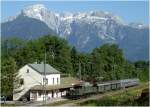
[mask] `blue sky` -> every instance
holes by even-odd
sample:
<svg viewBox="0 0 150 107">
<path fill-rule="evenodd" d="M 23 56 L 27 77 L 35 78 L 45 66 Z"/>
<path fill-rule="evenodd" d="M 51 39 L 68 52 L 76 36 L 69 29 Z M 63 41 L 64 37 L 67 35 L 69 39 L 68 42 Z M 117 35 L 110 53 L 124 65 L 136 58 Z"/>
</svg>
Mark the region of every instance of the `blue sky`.
<svg viewBox="0 0 150 107">
<path fill-rule="evenodd" d="M 127 23 L 133 22 L 137 22 L 146 24 L 150 23 L 148 22 L 149 12 L 149 8 L 148 10 L 149 3 L 145 1 L 109 1 L 103 2 L 105 1 L 90 1 L 86 2 L 76 1 L 72 2 L 66 1 L 58 1 L 54 2 L 50 1 L 29 1 L 14 1 L 16 2 L 6 1 L 8 2 L 4 1 L 6 2 L 1 2 L 1 19 L 2 21 L 9 17 L 9 16 L 13 16 L 20 12 L 21 9 L 29 5 L 38 4 L 43 4 L 50 10 L 57 12 L 70 11 L 68 12 L 85 11 L 99 10 L 108 11 L 119 16 Z"/>
</svg>

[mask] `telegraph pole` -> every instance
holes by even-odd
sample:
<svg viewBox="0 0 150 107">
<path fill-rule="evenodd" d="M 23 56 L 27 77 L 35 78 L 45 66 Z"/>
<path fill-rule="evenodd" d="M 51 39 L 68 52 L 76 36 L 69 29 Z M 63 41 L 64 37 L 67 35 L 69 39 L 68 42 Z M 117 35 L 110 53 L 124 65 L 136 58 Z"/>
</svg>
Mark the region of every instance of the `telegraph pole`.
<svg viewBox="0 0 150 107">
<path fill-rule="evenodd" d="M 79 61 L 79 77 L 81 81 L 81 63 Z"/>
<path fill-rule="evenodd" d="M 43 106 L 44 104 L 44 75 L 43 77 Z"/>
<path fill-rule="evenodd" d="M 43 83 L 43 105 L 47 104 L 46 103 L 46 50 L 45 48 L 44 61 L 44 70 Z"/>
<path fill-rule="evenodd" d="M 53 45 L 51 45 L 49 46 L 51 53 L 51 54 L 53 61 L 52 59 L 52 64 L 54 64 L 55 55 L 54 50 L 54 49 Z"/>
<path fill-rule="evenodd" d="M 44 62 L 44 72 L 43 85 L 43 105 L 47 104 L 46 103 L 46 86 L 47 82 L 46 75 L 46 57 L 47 53 L 46 55 L 47 49 L 46 51 L 46 47 L 45 45 L 45 49 Z M 53 62 L 54 64 L 54 59 L 55 55 L 52 48 L 52 45 L 49 46 L 49 47 L 51 50 Z"/>
<path fill-rule="evenodd" d="M 84 73 L 82 74 L 85 74 L 85 69 L 86 63 L 83 63 L 84 67 L 84 72 L 83 70 Z M 85 75 L 83 75 L 83 79 L 85 79 Z"/>
<path fill-rule="evenodd" d="M 45 105 L 46 103 L 46 49 L 45 51 L 45 55 L 44 68 L 44 76 L 45 80 L 44 85 L 45 85 L 44 90 L 45 88 L 44 92 L 45 91 L 44 95 L 45 97 Z"/>
</svg>

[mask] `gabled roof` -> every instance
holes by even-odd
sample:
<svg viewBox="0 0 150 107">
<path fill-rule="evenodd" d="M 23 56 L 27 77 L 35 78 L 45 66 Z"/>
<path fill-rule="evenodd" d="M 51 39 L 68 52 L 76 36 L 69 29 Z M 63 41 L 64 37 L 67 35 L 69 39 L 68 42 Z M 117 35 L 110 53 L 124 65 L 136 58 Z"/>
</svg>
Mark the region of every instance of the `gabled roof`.
<svg viewBox="0 0 150 107">
<path fill-rule="evenodd" d="M 29 68 L 30 67 L 41 74 L 44 74 L 44 64 L 28 64 Z M 46 71 L 46 74 L 60 74 L 60 72 L 48 64 L 46 64 L 45 66 L 46 70 L 45 68 Z"/>
</svg>

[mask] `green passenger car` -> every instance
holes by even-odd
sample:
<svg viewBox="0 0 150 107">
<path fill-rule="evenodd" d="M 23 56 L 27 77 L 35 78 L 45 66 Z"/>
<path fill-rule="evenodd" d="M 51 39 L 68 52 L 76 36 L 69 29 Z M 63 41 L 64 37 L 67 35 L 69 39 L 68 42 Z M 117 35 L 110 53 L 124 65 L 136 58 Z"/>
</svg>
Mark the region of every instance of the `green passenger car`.
<svg viewBox="0 0 150 107">
<path fill-rule="evenodd" d="M 105 83 L 104 86 L 104 91 L 108 91 L 111 90 L 111 84 L 109 83 Z"/>
<path fill-rule="evenodd" d="M 84 91 L 81 87 L 81 89 L 78 89 L 75 93 L 76 96 L 80 96 L 84 95 Z"/>
<path fill-rule="evenodd" d="M 112 91 L 113 90 L 117 89 L 117 83 L 112 83 L 111 86 Z"/>
<path fill-rule="evenodd" d="M 84 94 L 88 94 L 93 92 L 93 85 L 89 83 L 84 84 L 82 87 L 82 91 L 83 89 Z"/>
<path fill-rule="evenodd" d="M 97 85 L 98 87 L 98 92 L 104 92 L 104 84 L 99 84 Z"/>
<path fill-rule="evenodd" d="M 116 86 L 117 89 L 120 89 L 121 87 L 121 83 L 119 81 Z"/>
<path fill-rule="evenodd" d="M 98 89 L 97 91 L 97 87 L 93 87 L 92 92 L 93 93 L 97 93 Z"/>
</svg>

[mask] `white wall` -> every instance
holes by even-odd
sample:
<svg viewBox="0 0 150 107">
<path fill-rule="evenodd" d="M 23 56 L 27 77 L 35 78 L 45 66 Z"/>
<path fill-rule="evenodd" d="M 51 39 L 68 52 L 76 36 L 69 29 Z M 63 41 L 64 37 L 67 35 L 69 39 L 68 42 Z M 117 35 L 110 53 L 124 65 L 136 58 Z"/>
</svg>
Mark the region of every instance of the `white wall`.
<svg viewBox="0 0 150 107">
<path fill-rule="evenodd" d="M 43 101 L 43 94 L 39 95 L 39 91 L 36 91 L 35 93 L 30 92 L 30 99 L 32 99 L 36 101 Z M 62 93 L 62 95 L 66 95 L 66 91 L 62 92 L 63 93 L 59 92 L 54 92 L 53 98 L 60 98 Z M 52 99 L 52 92 L 48 92 L 47 97 L 46 95 L 46 99 L 47 101 Z M 35 94 L 37 97 L 37 99 L 33 99 L 32 95 L 33 97 L 34 95 L 32 94 Z"/>
<path fill-rule="evenodd" d="M 19 70 L 19 75 L 22 76 L 20 77 L 24 79 L 24 86 L 28 86 L 26 87 L 37 85 L 42 85 L 43 83 L 43 75 L 42 75 L 36 71 L 35 71 L 27 65 L 23 67 Z M 46 77 L 48 80 L 48 85 L 54 85 L 61 84 L 60 83 L 60 74 L 48 74 L 50 75 L 46 75 Z M 29 73 L 27 73 L 27 68 L 29 71 Z M 54 84 L 53 83 L 53 77 L 54 79 Z M 57 77 L 58 79 L 58 84 L 57 81 Z"/>
<path fill-rule="evenodd" d="M 62 94 L 62 96 L 65 96 L 66 95 L 66 91 L 63 91 Z"/>
<path fill-rule="evenodd" d="M 47 77 L 45 78 L 48 78 L 48 85 L 52 85 L 56 85 L 60 84 L 60 74 L 50 74 L 45 76 Z M 54 84 L 53 83 L 53 77 L 54 79 Z M 58 84 L 57 81 L 57 77 L 58 79 Z"/>
<path fill-rule="evenodd" d="M 35 71 L 27 65 L 23 67 L 19 70 L 19 75 L 22 76 L 20 77 L 24 79 L 24 87 L 31 87 L 35 85 L 41 85 L 42 84 L 43 76 L 39 74 L 39 73 Z M 29 71 L 29 73 L 27 73 L 27 68 Z"/>
<path fill-rule="evenodd" d="M 37 101 L 43 101 L 43 94 L 39 95 L 39 93 L 37 93 Z"/>
<path fill-rule="evenodd" d="M 26 65 L 20 69 L 18 75 L 19 78 L 22 78 L 24 83 L 21 87 L 25 88 L 21 91 L 22 92 L 17 93 L 13 93 L 13 100 L 17 100 L 21 97 L 27 92 L 31 89 L 30 88 L 36 85 L 41 85 L 42 84 L 42 80 L 43 76 L 39 74 L 39 73 L 35 71 L 27 65 Z M 17 90 L 18 89 L 14 89 L 14 92 Z M 29 70 L 28 74 L 27 71 L 27 70 Z"/>
<path fill-rule="evenodd" d="M 34 86 L 37 85 L 42 85 L 43 83 L 43 75 L 42 75 L 27 65 L 26 65 L 19 70 L 19 74 L 20 78 L 23 78 L 24 82 L 24 86 L 23 84 L 24 89 L 29 89 Z M 48 85 L 54 85 L 55 85 L 60 84 L 60 74 L 48 74 L 50 75 L 46 75 L 46 77 L 48 80 Z M 37 93 L 37 97 L 37 101 L 39 101 L 43 100 L 43 96 L 41 95 L 40 97 L 38 94 L 40 93 Z M 50 92 L 48 95 L 51 99 L 52 97 L 51 93 Z M 54 79 L 54 84 L 53 83 L 53 77 Z M 27 71 L 27 70 L 29 70 L 28 74 Z M 57 81 L 57 77 L 58 79 L 58 84 Z M 56 94 L 53 95 L 56 97 Z"/>
</svg>

